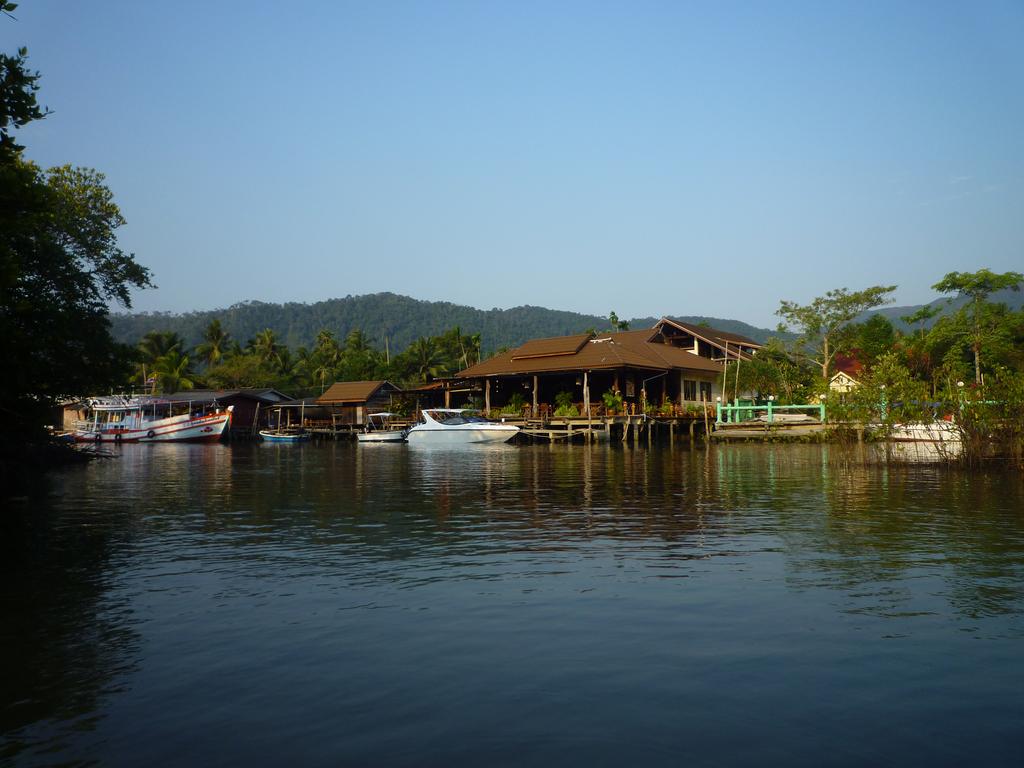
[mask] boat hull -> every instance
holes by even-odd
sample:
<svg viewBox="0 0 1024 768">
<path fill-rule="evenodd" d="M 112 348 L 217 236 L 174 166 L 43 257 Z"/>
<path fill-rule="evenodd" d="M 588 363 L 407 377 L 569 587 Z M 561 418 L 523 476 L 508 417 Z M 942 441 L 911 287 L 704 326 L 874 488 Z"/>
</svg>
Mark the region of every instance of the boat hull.
<svg viewBox="0 0 1024 768">
<path fill-rule="evenodd" d="M 900 459 L 911 461 L 943 461 L 959 458 L 963 451 L 962 437 L 959 429 L 953 422 L 937 421 L 930 423 L 914 423 L 894 425 L 885 442 L 891 452 Z"/>
<path fill-rule="evenodd" d="M 274 443 L 296 443 L 303 442 L 309 439 L 309 434 L 273 434 L 272 432 L 260 431 L 260 436 L 263 441 Z"/>
<path fill-rule="evenodd" d="M 73 435 L 76 442 L 146 443 L 173 442 L 214 442 L 220 440 L 231 421 L 231 409 L 225 411 L 198 417 L 187 414 L 145 422 L 140 425 L 132 425 L 102 424 L 77 430 Z"/>
<path fill-rule="evenodd" d="M 380 431 L 361 433 L 357 433 L 357 439 L 359 443 L 367 444 L 376 443 L 401 443 L 406 441 L 406 433 L 402 430 L 395 430 L 391 431 Z"/>
<path fill-rule="evenodd" d="M 451 445 L 486 444 L 495 444 L 507 442 L 519 432 L 518 426 L 495 424 L 482 426 L 477 425 L 443 426 L 422 425 L 414 427 L 409 431 L 407 439 L 410 444 Z"/>
</svg>

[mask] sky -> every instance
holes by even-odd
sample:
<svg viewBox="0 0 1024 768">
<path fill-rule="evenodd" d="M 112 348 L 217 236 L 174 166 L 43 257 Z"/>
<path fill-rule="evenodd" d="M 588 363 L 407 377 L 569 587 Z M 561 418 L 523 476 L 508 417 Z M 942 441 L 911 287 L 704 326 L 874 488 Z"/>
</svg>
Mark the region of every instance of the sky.
<svg viewBox="0 0 1024 768">
<path fill-rule="evenodd" d="M 305 302 L 384 291 L 484 308 L 534 305 L 621 317 L 707 314 L 774 328 L 780 299 L 805 302 L 833 288 L 897 283 L 896 304 L 919 304 L 938 297 L 929 287 L 951 270 L 1024 270 L 1024 4 L 1018 2 L 536 2 L 176 2 L 22 0 L 13 20 L 0 18 L 0 51 L 28 46 L 30 66 L 42 73 L 40 99 L 53 113 L 18 134 L 28 157 L 45 166 L 68 163 L 102 170 L 128 223 L 119 232 L 120 245 L 152 270 L 157 288 L 133 294 L 136 311 L 219 309 L 246 300 Z"/>
</svg>

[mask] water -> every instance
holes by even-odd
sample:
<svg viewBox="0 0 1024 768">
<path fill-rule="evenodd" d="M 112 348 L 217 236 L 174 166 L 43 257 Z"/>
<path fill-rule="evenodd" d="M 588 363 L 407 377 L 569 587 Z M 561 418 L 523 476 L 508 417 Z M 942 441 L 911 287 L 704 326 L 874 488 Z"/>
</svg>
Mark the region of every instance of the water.
<svg viewBox="0 0 1024 768">
<path fill-rule="evenodd" d="M 722 446 L 708 452 L 611 446 L 533 446 L 453 451 L 342 445 L 126 446 L 120 458 L 59 474 L 36 497 L 9 504 L 0 527 L 0 763 L 14 765 L 683 765 L 1019 765 L 1024 732 L 1024 498 L 1020 476 L 850 464 L 829 446 Z"/>
</svg>

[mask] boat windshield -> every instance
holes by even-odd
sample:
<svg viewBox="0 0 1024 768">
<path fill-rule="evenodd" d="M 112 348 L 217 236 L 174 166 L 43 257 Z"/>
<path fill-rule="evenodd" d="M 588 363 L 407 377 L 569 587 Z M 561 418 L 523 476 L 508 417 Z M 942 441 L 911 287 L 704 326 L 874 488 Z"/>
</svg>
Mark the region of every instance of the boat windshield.
<svg viewBox="0 0 1024 768">
<path fill-rule="evenodd" d="M 487 419 L 477 415 L 470 411 L 441 411 L 430 410 L 426 411 L 433 420 L 443 425 L 452 426 L 475 423 L 489 423 Z"/>
</svg>

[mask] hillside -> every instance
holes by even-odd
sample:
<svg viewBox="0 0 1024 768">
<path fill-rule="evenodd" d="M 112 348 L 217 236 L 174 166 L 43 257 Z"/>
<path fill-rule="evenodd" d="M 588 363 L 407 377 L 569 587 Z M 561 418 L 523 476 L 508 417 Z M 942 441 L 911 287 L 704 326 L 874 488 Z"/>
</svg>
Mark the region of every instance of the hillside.
<svg viewBox="0 0 1024 768">
<path fill-rule="evenodd" d="M 590 328 L 599 329 L 608 328 L 608 318 L 531 306 L 484 310 L 443 302 L 427 302 L 388 292 L 326 300 L 312 304 L 245 302 L 224 309 L 181 314 L 163 313 L 116 314 L 111 317 L 113 335 L 120 341 L 133 344 L 150 330 L 176 331 L 191 345 L 200 343 L 204 327 L 217 317 L 232 337 L 243 342 L 269 326 L 288 346 L 311 345 L 318 331 L 326 327 L 341 338 L 355 328 L 362 329 L 375 345 L 383 348 L 385 337 L 393 350 L 402 350 L 418 337 L 436 335 L 458 325 L 465 333 L 481 333 L 485 352 L 517 345 L 531 338 L 573 334 Z M 719 329 L 745 335 L 757 341 L 765 340 L 773 331 L 752 326 L 737 320 L 676 315 L 678 319 L 696 323 L 703 322 Z M 652 327 L 658 317 L 629 320 L 631 328 Z"/>
<path fill-rule="evenodd" d="M 913 314 L 924 306 L 936 307 L 940 310 L 936 318 L 954 312 L 968 302 L 967 298 L 957 296 L 950 301 L 948 297 L 943 297 L 935 300 L 926 305 L 899 306 L 883 307 L 864 314 L 860 319 L 865 319 L 873 314 L 880 314 L 888 318 L 898 329 L 907 330 L 908 326 L 899 318 Z M 992 294 L 989 300 L 994 303 L 1004 303 L 1013 311 L 1024 309 L 1024 285 L 1020 291 L 1005 290 Z"/>
</svg>

